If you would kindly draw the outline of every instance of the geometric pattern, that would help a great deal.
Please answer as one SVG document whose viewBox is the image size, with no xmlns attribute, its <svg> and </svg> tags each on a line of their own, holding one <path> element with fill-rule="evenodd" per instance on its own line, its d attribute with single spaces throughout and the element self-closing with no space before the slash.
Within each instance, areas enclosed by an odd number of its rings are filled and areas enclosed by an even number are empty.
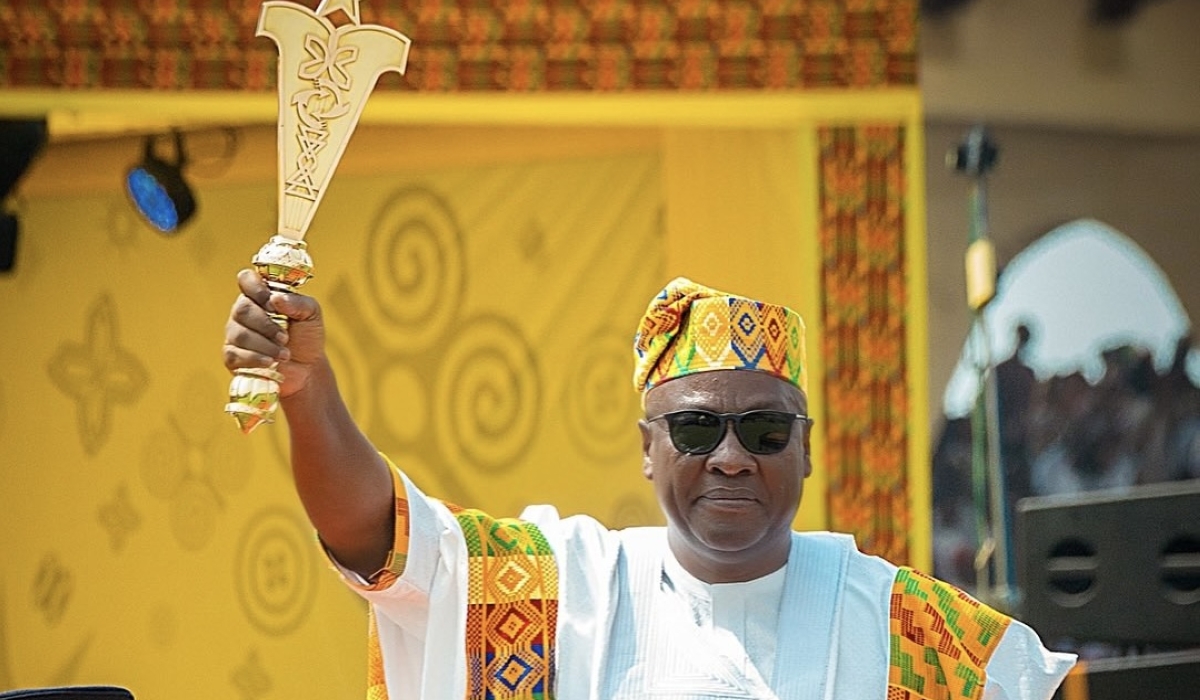
<svg viewBox="0 0 1200 700">
<path fill-rule="evenodd" d="M 366 589 L 375 591 L 388 589 L 403 573 L 407 564 L 407 553 L 410 536 L 409 522 L 410 516 L 407 499 L 398 494 L 395 499 L 395 521 L 393 547 L 383 568 L 369 579 L 370 584 Z M 403 486 L 398 477 L 398 473 L 393 466 L 393 477 L 398 488 Z M 397 490 L 397 494 L 404 492 Z"/>
<path fill-rule="evenodd" d="M 244 659 L 230 674 L 230 684 L 236 689 L 243 700 L 257 700 L 268 695 L 272 689 L 271 678 L 256 649 L 250 649 Z"/>
<path fill-rule="evenodd" d="M 511 518 L 496 519 L 478 510 L 459 510 L 456 515 L 468 547 L 468 600 L 466 620 L 467 700 L 548 699 L 553 697 L 554 649 L 557 618 L 558 583 L 557 564 L 549 545 L 536 525 Z"/>
<path fill-rule="evenodd" d="M 988 663 L 1011 620 L 950 585 L 936 580 L 909 568 L 901 568 L 897 573 L 892 589 L 890 608 L 890 664 L 887 700 L 956 700 L 960 698 L 978 699 L 982 696 Z"/>
<path fill-rule="evenodd" d="M 384 672 L 384 667 L 381 648 L 378 639 L 376 612 L 373 608 L 369 608 L 368 615 L 368 645 L 367 666 L 368 674 L 366 700 L 389 700 Z"/>
<path fill-rule="evenodd" d="M 170 532 L 183 550 L 197 551 L 207 546 L 216 532 L 229 496 L 247 487 L 252 471 L 251 464 L 242 464 L 237 457 L 245 445 L 231 434 L 223 416 L 207 409 L 222 399 L 220 377 L 215 379 L 206 372 L 193 371 L 174 393 L 176 398 L 160 411 L 161 421 L 143 426 L 139 469 L 142 484 L 152 497 L 165 501 Z"/>
<path fill-rule="evenodd" d="M 640 323 L 634 344 L 635 367 L 634 387 L 643 392 L 665 381 L 698 372 L 728 369 L 745 369 L 763 371 L 801 388 L 806 388 L 804 330 L 804 322 L 795 312 L 785 307 L 726 294 L 682 278 L 675 278 L 651 302 Z"/>
<path fill-rule="evenodd" d="M 48 376 L 55 386 L 75 402 L 78 432 L 85 451 L 89 455 L 95 455 L 109 438 L 115 406 L 119 404 L 135 404 L 149 385 L 149 375 L 140 359 L 122 344 L 118 327 L 117 306 L 110 295 L 105 292 L 88 309 L 83 342 L 63 341 L 47 365 Z"/>
<path fill-rule="evenodd" d="M 395 514 L 394 537 L 392 549 L 383 568 L 369 579 L 368 590 L 385 590 L 402 576 L 407 564 L 407 553 L 410 542 L 410 512 L 407 499 L 402 494 L 406 493 L 404 484 L 398 469 L 388 460 L 392 473 L 395 496 Z M 373 608 L 369 611 L 367 674 L 367 700 L 388 700 L 388 696 L 381 649 L 378 638 L 376 614 Z"/>
<path fill-rule="evenodd" d="M 554 659 L 558 603 L 558 569 L 549 544 L 535 525 L 512 518 L 497 519 L 477 510 L 468 510 L 446 503 L 461 527 L 467 547 L 469 576 L 466 621 L 467 700 L 549 700 L 553 699 Z M 397 496 L 396 542 L 389 564 L 371 579 L 370 590 L 384 589 L 403 574 L 409 537 L 407 499 Z M 388 700 L 374 610 L 369 619 L 367 700 Z M 403 493 L 403 484 L 393 471 L 398 493 Z"/>
<path fill-rule="evenodd" d="M 820 181 L 819 228 L 821 259 L 822 356 L 824 361 L 825 420 L 828 529 L 854 534 L 863 551 L 900 563 L 910 562 L 909 537 L 911 530 L 907 470 L 909 416 L 919 407 L 911 406 L 909 360 L 906 354 L 908 267 L 905 219 L 909 186 L 906 176 L 904 125 L 898 123 L 823 127 L 818 130 Z"/>
<path fill-rule="evenodd" d="M 115 493 L 109 501 L 100 505 L 97 514 L 97 519 L 100 525 L 108 532 L 111 550 L 118 553 L 124 546 L 128 537 L 141 527 L 142 518 L 129 499 L 127 484 L 122 483 L 117 488 Z"/>
<path fill-rule="evenodd" d="M 405 78 L 381 81 L 380 88 L 438 92 L 496 92 L 669 90 L 674 91 L 906 87 L 917 85 L 917 1 L 909 0 L 771 2 L 736 0 L 710 0 L 706 2 L 549 0 L 456 2 L 449 0 L 362 2 L 361 21 L 393 28 L 410 37 L 415 45 Z M 277 53 L 271 43 L 254 36 L 261 3 L 176 0 L 164 6 L 142 0 L 84 0 L 53 4 L 40 0 L 7 0 L 0 9 L 0 87 L 53 87 L 75 89 L 230 90 L 266 91 L 274 87 Z"/>
</svg>

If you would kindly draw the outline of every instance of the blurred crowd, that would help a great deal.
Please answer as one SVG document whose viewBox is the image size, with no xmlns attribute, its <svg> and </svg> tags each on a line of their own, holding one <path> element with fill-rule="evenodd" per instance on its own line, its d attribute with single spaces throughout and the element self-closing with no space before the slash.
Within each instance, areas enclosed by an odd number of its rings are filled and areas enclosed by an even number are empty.
<svg viewBox="0 0 1200 700">
<path fill-rule="evenodd" d="M 1113 347 L 1103 353 L 1105 372 L 1098 382 L 1092 385 L 1080 372 L 1040 379 L 1023 358 L 1032 337 L 1029 328 L 1020 325 L 1016 352 L 995 368 L 1000 454 L 1010 528 L 1018 501 L 1024 497 L 1080 493 L 1104 489 L 1185 479 L 1200 479 L 1200 390 L 1186 373 L 1186 358 L 1191 348 L 1191 338 L 1180 338 L 1171 364 L 1164 372 L 1156 369 L 1150 351 L 1132 346 Z M 973 561 L 978 547 L 972 493 L 972 429 L 969 417 L 947 420 L 933 455 L 934 555 L 935 575 L 971 590 L 975 577 Z"/>
</svg>

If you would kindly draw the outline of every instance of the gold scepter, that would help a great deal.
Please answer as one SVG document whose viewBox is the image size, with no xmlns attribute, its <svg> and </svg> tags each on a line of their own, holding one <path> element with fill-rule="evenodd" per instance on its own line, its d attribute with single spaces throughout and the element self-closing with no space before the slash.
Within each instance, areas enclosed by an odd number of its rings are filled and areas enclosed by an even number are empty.
<svg viewBox="0 0 1200 700">
<path fill-rule="evenodd" d="M 388 71 L 404 72 L 411 40 L 389 27 L 360 24 L 359 0 L 322 0 L 316 10 L 285 0 L 269 0 L 262 5 L 256 35 L 272 38 L 279 51 L 277 74 L 279 101 L 278 126 L 279 184 L 277 233 L 251 258 L 254 267 L 274 291 L 293 292 L 312 277 L 312 263 L 303 238 L 379 76 Z M 235 370 L 225 410 L 234 416 L 243 434 L 262 424 L 271 422 L 278 407 L 280 374 L 273 365 L 269 368 L 246 368 Z M 336 26 L 329 17 L 340 10 L 349 21 Z M 286 329 L 287 316 L 273 315 L 273 321 Z"/>
</svg>

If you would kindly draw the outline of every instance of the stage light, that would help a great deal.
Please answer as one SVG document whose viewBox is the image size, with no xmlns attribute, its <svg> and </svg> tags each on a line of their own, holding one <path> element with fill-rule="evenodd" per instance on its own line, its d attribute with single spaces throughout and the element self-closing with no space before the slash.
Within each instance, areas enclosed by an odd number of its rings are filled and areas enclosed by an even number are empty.
<svg viewBox="0 0 1200 700">
<path fill-rule="evenodd" d="M 9 209 L 10 197 L 26 171 L 48 141 L 48 132 L 46 120 L 42 118 L 33 120 L 15 119 L 0 119 L 0 273 L 12 272 L 16 259 L 16 251 L 20 226 L 17 214 Z"/>
<path fill-rule="evenodd" d="M 196 212 L 196 202 L 190 187 L 183 178 L 182 170 L 187 161 L 183 146 L 183 135 L 176 130 L 173 134 L 175 143 L 175 162 L 168 162 L 155 153 L 155 137 L 148 137 L 145 142 L 145 150 L 142 162 L 130 168 L 126 176 L 126 190 L 132 202 L 141 215 L 154 227 L 165 234 L 175 234 Z"/>
<path fill-rule="evenodd" d="M 10 272 L 15 265 L 17 240 L 20 226 L 16 215 L 6 212 L 0 212 L 0 272 Z"/>
</svg>

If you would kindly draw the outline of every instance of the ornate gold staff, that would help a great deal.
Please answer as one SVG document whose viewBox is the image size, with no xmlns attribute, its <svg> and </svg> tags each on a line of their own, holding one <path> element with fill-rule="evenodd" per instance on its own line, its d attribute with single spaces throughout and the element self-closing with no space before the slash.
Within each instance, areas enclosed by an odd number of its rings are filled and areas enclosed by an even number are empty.
<svg viewBox="0 0 1200 700">
<path fill-rule="evenodd" d="M 273 39 L 279 49 L 278 74 L 279 109 L 278 124 L 279 183 L 278 232 L 252 258 L 252 263 L 273 290 L 293 292 L 312 277 L 312 263 L 303 238 L 378 77 L 386 71 L 404 72 L 411 40 L 398 32 L 379 25 L 360 25 L 359 0 L 322 0 L 315 12 L 304 6 L 282 0 L 264 1 L 256 34 Z M 278 406 L 280 373 L 273 367 L 265 369 L 236 369 L 225 411 L 233 415 L 244 434 L 272 420 Z M 329 17 L 340 10 L 350 21 L 337 27 Z M 274 321 L 286 329 L 287 317 L 273 314 Z"/>
</svg>

